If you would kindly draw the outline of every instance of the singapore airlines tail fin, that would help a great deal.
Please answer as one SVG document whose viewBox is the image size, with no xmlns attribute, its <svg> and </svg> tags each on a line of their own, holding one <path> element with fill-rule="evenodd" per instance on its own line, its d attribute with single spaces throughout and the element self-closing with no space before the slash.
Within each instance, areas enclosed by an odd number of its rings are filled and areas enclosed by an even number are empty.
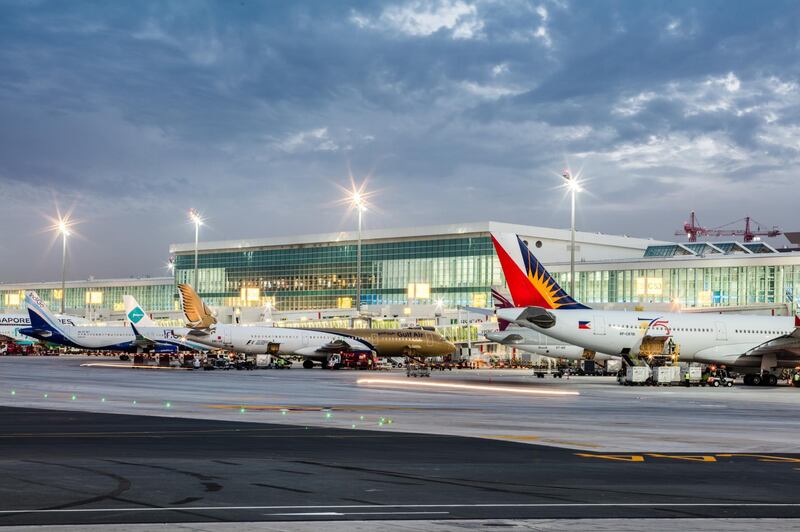
<svg viewBox="0 0 800 532">
<path fill-rule="evenodd" d="M 131 324 L 134 328 L 139 327 L 157 327 L 156 323 L 147 315 L 134 297 L 129 295 L 124 295 L 123 298 L 126 315 Z"/>
<path fill-rule="evenodd" d="M 555 280 L 531 252 L 526 242 L 516 235 L 504 233 L 492 233 L 492 239 L 512 297 L 513 302 L 516 307 L 537 307 L 556 310 L 579 309 L 589 308 L 574 300 Z"/>
<path fill-rule="evenodd" d="M 186 284 L 178 284 L 179 293 L 185 318 L 189 327 L 197 329 L 205 329 L 217 323 L 217 321 L 212 312 L 190 285 Z"/>
</svg>

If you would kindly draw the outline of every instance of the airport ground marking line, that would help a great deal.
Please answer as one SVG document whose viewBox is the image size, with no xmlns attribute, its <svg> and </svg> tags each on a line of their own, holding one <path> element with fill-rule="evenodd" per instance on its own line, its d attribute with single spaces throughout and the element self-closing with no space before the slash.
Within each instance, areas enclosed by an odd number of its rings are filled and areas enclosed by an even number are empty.
<svg viewBox="0 0 800 532">
<path fill-rule="evenodd" d="M 570 396 L 578 396 L 581 394 L 575 391 L 553 390 L 544 390 L 525 388 L 517 388 L 501 386 L 472 385 L 466 384 L 434 382 L 410 381 L 387 379 L 377 379 L 363 378 L 356 381 L 357 384 L 382 384 L 435 388 L 499 392 L 506 392 L 522 394 L 545 395 Z"/>
<path fill-rule="evenodd" d="M 706 455 L 673 455 L 654 453 L 647 453 L 647 456 L 658 458 L 672 459 L 689 461 L 696 462 L 704 462 L 708 463 L 713 462 L 718 462 L 714 456 Z"/>
<path fill-rule="evenodd" d="M 337 510 L 360 509 L 401 508 L 558 508 L 583 507 L 597 507 L 664 508 L 727 507 L 800 508 L 800 502 L 796 503 L 667 503 L 655 502 L 653 503 L 516 503 L 437 504 L 358 505 L 263 506 L 211 506 L 193 507 L 189 506 L 169 507 L 140 507 L 136 508 L 126 507 L 119 508 L 55 509 L 32 509 L 0 510 L 0 514 L 9 514 L 26 513 L 33 514 L 56 513 L 90 513 L 113 512 L 157 512 L 180 511 L 281 510 L 328 509 Z"/>
<path fill-rule="evenodd" d="M 730 457 L 734 458 L 739 457 L 749 457 L 758 458 L 761 462 L 784 463 L 788 462 L 791 463 L 800 463 L 800 458 L 785 457 L 759 454 L 739 453 L 731 453 L 719 454 L 719 453 L 715 456 L 722 457 Z"/>
<path fill-rule="evenodd" d="M 601 459 L 618 461 L 635 462 L 644 462 L 645 460 L 644 455 L 623 455 L 601 454 L 576 453 L 576 456 L 587 458 L 597 458 Z"/>
<path fill-rule="evenodd" d="M 443 511 L 418 511 L 404 512 L 400 511 L 398 512 L 308 512 L 286 513 L 277 513 L 265 514 L 263 515 L 282 516 L 336 516 L 359 515 L 432 515 L 436 514 L 441 515 L 449 515 L 451 512 Z"/>
</svg>

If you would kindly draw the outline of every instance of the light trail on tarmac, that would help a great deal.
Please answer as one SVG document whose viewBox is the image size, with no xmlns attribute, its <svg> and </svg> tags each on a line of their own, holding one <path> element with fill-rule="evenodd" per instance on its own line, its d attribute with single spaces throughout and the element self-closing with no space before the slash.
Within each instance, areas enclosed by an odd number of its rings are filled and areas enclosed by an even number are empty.
<svg viewBox="0 0 800 532">
<path fill-rule="evenodd" d="M 364 378 L 356 380 L 357 384 L 372 385 L 394 385 L 406 387 L 435 388 L 457 390 L 483 391 L 496 392 L 504 392 L 522 394 L 545 395 L 570 396 L 577 396 L 581 394 L 575 391 L 553 390 L 547 390 L 498 386 L 479 385 L 433 382 L 429 382 L 386 379 L 377 379 Z"/>
</svg>

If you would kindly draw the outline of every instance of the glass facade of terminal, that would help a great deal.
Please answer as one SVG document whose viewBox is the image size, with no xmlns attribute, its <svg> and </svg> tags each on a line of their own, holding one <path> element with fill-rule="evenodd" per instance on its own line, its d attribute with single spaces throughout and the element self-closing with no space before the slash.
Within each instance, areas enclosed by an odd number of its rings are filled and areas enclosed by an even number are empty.
<svg viewBox="0 0 800 532">
<path fill-rule="evenodd" d="M 677 303 L 682 307 L 725 307 L 767 304 L 788 304 L 793 312 L 799 311 L 795 300 L 800 288 L 800 254 L 769 253 L 726 255 L 724 261 L 664 253 L 658 246 L 651 247 L 652 265 L 640 259 L 603 264 L 580 263 L 579 269 L 594 268 L 590 271 L 578 271 L 576 299 L 589 305 L 612 303 Z M 352 242 L 329 242 L 269 248 L 252 248 L 199 253 L 199 293 L 211 306 L 238 307 L 271 305 L 276 312 L 356 307 L 356 245 Z M 438 304 L 448 310 L 460 305 L 491 306 L 490 288 L 506 284 L 488 233 L 449 237 L 405 239 L 362 244 L 362 304 L 381 305 Z M 175 278 L 67 282 L 66 309 L 81 309 L 90 316 L 93 309 L 123 310 L 122 295 L 133 294 L 144 308 L 152 312 L 178 310 L 179 304 L 174 282 L 194 283 L 194 254 L 186 251 L 175 256 Z M 0 285 L 0 312 L 23 312 L 25 290 L 35 289 L 52 309 L 61 308 L 60 284 L 53 283 Z M 552 266 L 553 275 L 565 289 L 569 287 L 568 265 L 562 263 Z"/>
<path fill-rule="evenodd" d="M 740 306 L 763 304 L 788 303 L 792 311 L 797 312 L 796 294 L 800 293 L 800 258 L 797 265 L 774 265 L 707 267 L 682 267 L 651 269 L 602 270 L 576 273 L 576 289 L 579 301 L 589 304 L 614 303 L 663 303 L 678 302 L 681 307 Z M 561 285 L 568 288 L 569 273 L 553 274 Z"/>
<path fill-rule="evenodd" d="M 66 285 L 65 309 L 80 309 L 89 314 L 96 309 L 109 309 L 113 311 L 124 311 L 123 295 L 133 295 L 143 308 L 151 312 L 177 310 L 176 290 L 171 278 L 144 284 L 133 284 L 127 285 L 121 280 L 105 286 L 101 284 L 80 286 Z M 26 290 L 35 290 L 51 310 L 59 310 L 61 306 L 61 288 L 53 288 L 51 283 L 42 287 L 33 283 L 21 289 L 18 284 L 12 289 L 4 289 L 0 285 L 0 311 L 7 312 L 24 311 L 24 299 Z"/>
<path fill-rule="evenodd" d="M 356 307 L 357 244 L 349 242 L 266 249 L 199 253 L 198 286 L 200 295 L 211 305 L 232 306 L 272 304 L 277 311 L 331 308 L 352 308 Z M 489 236 L 398 241 L 362 244 L 361 304 L 377 305 L 441 302 L 446 309 L 461 305 L 485 306 L 489 304 L 490 286 L 502 283 L 502 274 Z M 176 281 L 194 284 L 194 255 L 190 253 L 176 255 L 175 266 Z"/>
</svg>

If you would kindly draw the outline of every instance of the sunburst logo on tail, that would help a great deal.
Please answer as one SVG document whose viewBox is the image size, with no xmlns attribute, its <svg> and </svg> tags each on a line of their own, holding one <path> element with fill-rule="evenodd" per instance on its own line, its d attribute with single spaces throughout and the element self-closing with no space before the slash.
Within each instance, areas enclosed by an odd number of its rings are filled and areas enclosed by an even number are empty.
<svg viewBox="0 0 800 532">
<path fill-rule="evenodd" d="M 586 309 L 587 307 L 577 302 L 569 295 L 563 289 L 547 271 L 531 252 L 526 243 L 516 235 L 498 238 L 493 235 L 493 241 L 515 305 L 519 307 L 524 306 L 535 306 L 550 309 Z M 507 244 L 508 251 L 500 242 Z"/>
</svg>

